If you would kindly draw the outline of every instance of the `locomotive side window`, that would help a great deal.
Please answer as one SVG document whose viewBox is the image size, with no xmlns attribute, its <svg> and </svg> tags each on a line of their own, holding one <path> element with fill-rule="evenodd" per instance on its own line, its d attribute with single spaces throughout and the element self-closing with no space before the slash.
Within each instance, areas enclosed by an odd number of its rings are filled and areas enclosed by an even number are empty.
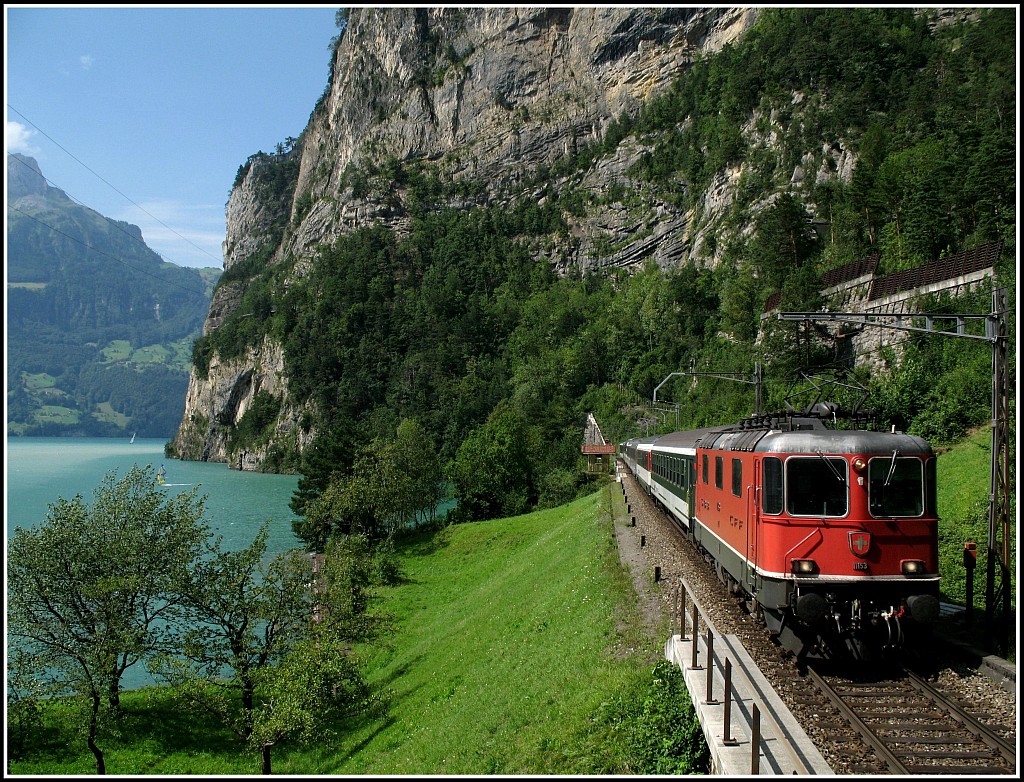
<svg viewBox="0 0 1024 782">
<path fill-rule="evenodd" d="M 786 487 L 787 509 L 790 515 L 844 517 L 848 510 L 848 496 L 847 461 L 841 458 L 819 456 L 815 457 L 793 457 L 786 462 Z"/>
<path fill-rule="evenodd" d="M 926 483 L 925 487 L 926 493 L 926 513 L 930 516 L 937 516 L 937 495 L 936 472 L 936 458 L 930 458 L 926 464 Z"/>
<path fill-rule="evenodd" d="M 784 508 L 783 499 L 783 472 L 781 459 L 774 457 L 764 457 L 762 464 L 763 480 L 762 509 L 765 514 L 781 514 Z"/>
<path fill-rule="evenodd" d="M 916 458 L 902 458 L 894 457 L 877 457 L 869 460 L 869 508 L 872 515 L 878 517 L 917 517 L 924 514 L 924 478 L 922 461 Z"/>
<path fill-rule="evenodd" d="M 742 460 L 733 457 L 732 462 L 732 491 L 733 495 L 738 497 L 742 496 Z"/>
<path fill-rule="evenodd" d="M 702 481 L 704 484 L 708 484 L 709 470 L 709 462 L 708 455 L 704 454 L 702 457 Z"/>
<path fill-rule="evenodd" d="M 715 486 L 719 489 L 723 488 L 723 457 L 719 456 L 715 456 Z"/>
</svg>

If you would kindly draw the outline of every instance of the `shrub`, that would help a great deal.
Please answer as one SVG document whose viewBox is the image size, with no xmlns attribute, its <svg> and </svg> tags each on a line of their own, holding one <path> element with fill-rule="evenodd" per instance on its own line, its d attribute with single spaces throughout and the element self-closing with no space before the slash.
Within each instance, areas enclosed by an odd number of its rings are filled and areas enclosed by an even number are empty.
<svg viewBox="0 0 1024 782">
<path fill-rule="evenodd" d="M 627 755 L 624 759 L 633 772 L 639 774 L 682 774 L 707 773 L 709 766 L 709 750 L 680 669 L 666 660 L 661 660 L 652 667 L 648 680 L 639 683 L 636 691 L 623 693 L 618 700 L 608 706 L 604 717 Z"/>
</svg>

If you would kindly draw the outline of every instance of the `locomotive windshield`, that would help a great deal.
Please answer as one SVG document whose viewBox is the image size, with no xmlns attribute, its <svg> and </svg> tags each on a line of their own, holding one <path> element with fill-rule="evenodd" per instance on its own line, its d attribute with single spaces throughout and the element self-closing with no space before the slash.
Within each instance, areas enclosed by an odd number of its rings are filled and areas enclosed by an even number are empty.
<svg viewBox="0 0 1024 782">
<path fill-rule="evenodd" d="M 872 515 L 878 517 L 917 517 L 924 514 L 924 495 L 923 462 L 918 458 L 900 458 L 894 455 L 890 457 L 877 457 L 869 460 L 869 507 Z"/>
<path fill-rule="evenodd" d="M 839 517 L 847 515 L 848 501 L 847 463 L 844 458 L 817 457 L 791 457 L 786 463 L 786 488 L 787 510 L 789 514 L 800 516 L 824 516 Z"/>
</svg>

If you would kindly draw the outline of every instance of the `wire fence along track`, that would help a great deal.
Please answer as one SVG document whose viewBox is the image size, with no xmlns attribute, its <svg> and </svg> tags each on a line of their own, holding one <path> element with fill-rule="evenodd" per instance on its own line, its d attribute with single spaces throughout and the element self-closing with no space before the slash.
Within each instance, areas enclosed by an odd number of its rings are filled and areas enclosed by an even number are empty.
<svg viewBox="0 0 1024 782">
<path fill-rule="evenodd" d="M 904 670 L 889 680 L 866 682 L 830 682 L 810 667 L 807 675 L 857 735 L 848 738 L 854 746 L 858 737 L 871 748 L 878 760 L 878 767 L 864 766 L 858 770 L 865 773 L 999 775 L 1016 773 L 1016 748 L 999 735 L 993 726 L 986 725 L 956 702 L 913 673 Z M 840 733 L 844 726 L 834 722 L 831 727 Z"/>
</svg>

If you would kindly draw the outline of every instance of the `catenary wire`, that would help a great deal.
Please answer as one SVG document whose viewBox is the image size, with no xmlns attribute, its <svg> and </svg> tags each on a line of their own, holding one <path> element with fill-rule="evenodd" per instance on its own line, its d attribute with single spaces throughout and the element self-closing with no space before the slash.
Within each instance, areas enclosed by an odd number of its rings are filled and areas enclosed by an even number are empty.
<svg viewBox="0 0 1024 782">
<path fill-rule="evenodd" d="M 8 103 L 7 107 L 21 117 L 39 132 L 87 170 L 136 207 L 180 238 L 204 254 L 220 263 L 221 259 L 217 258 L 182 235 L 150 213 L 150 212 L 126 195 L 87 165 L 33 122 L 20 111 Z"/>
</svg>

